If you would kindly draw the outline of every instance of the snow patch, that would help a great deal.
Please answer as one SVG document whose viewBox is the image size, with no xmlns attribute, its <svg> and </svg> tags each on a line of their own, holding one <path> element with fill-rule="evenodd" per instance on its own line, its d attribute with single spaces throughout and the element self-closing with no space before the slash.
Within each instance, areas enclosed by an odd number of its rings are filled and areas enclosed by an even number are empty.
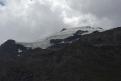
<svg viewBox="0 0 121 81">
<path fill-rule="evenodd" d="M 18 49 L 18 53 L 22 53 L 23 51 L 20 49 Z"/>
</svg>

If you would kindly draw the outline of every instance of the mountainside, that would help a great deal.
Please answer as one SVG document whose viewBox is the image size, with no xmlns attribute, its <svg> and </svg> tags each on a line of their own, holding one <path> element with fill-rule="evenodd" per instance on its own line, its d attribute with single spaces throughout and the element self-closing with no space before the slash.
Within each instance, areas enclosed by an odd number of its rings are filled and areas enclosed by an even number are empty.
<svg viewBox="0 0 121 81">
<path fill-rule="evenodd" d="M 44 49 L 40 48 L 40 45 L 35 46 L 28 44 L 24 44 L 24 45 L 13 40 L 9 40 L 0 46 L 0 81 L 121 81 L 121 49 L 121 27 L 119 27 L 112 29 L 103 31 L 105 30 L 98 28 L 99 30 L 88 27 L 87 26 L 86 30 L 78 29 L 73 29 L 67 30 L 69 29 L 64 29 L 59 32 L 64 32 L 62 33 L 56 34 L 55 36 L 48 38 L 48 40 L 51 45 L 49 45 Z M 87 30 L 87 28 L 92 29 L 94 29 L 91 31 Z M 39 43 L 41 42 L 37 43 L 35 44 L 41 44 Z M 67 35 L 68 32 L 68 37 Z"/>
<path fill-rule="evenodd" d="M 60 32 L 56 32 L 54 35 L 50 36 L 45 39 L 42 40 L 42 41 L 30 43 L 19 43 L 21 44 L 25 46 L 25 47 L 38 48 L 39 47 L 45 49 L 51 46 L 56 43 L 64 43 L 67 42 L 65 43 L 69 42 L 68 43 L 73 41 L 73 39 L 78 38 L 74 36 L 78 35 L 82 35 L 89 34 L 95 31 L 97 31 L 101 32 L 105 30 L 101 28 L 94 28 L 89 26 L 85 26 L 83 27 L 69 28 L 63 28 Z"/>
</svg>

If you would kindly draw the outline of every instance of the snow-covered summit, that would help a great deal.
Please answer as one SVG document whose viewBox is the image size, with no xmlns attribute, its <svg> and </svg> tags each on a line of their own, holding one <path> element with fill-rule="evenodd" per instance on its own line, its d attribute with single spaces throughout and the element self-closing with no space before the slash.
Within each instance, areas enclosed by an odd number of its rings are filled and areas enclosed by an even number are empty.
<svg viewBox="0 0 121 81">
<path fill-rule="evenodd" d="M 74 35 L 74 33 L 79 32 L 77 31 L 82 31 L 81 35 L 89 34 L 95 31 L 101 32 L 105 30 L 103 29 L 98 27 L 98 28 L 87 26 L 82 27 L 70 28 L 65 28 L 58 32 L 57 32 L 51 36 L 48 37 L 44 39 L 39 42 L 27 43 L 18 43 L 24 45 L 26 47 L 30 47 L 34 49 L 34 48 L 38 48 L 39 47 L 45 49 L 53 44 L 50 43 L 50 40 L 55 39 L 64 39 Z"/>
</svg>

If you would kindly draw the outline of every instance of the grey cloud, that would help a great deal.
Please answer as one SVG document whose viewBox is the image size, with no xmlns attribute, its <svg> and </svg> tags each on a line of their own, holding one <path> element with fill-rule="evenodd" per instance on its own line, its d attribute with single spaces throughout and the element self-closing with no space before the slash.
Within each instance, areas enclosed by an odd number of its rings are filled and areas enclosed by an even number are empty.
<svg viewBox="0 0 121 81">
<path fill-rule="evenodd" d="M 2 7 L 0 5 L 0 41 L 3 42 L 8 39 L 14 39 L 18 41 L 29 42 L 35 41 L 46 37 L 60 30 L 64 27 L 74 27 L 87 25 L 96 26 L 100 26 L 105 28 L 110 27 L 108 28 L 113 27 L 120 26 L 121 18 L 120 19 L 121 13 L 121 7 L 120 5 L 121 1 L 119 0 L 5 0 L 6 2 L 6 6 Z"/>
<path fill-rule="evenodd" d="M 121 4 L 121 0 L 74 0 L 76 1 L 72 0 L 72 3 L 76 2 L 74 3 L 77 5 L 71 4 L 71 6 L 73 9 L 78 11 L 84 14 L 91 14 L 95 16 L 99 19 L 106 18 L 110 20 L 111 22 L 112 20 L 112 25 L 115 26 L 120 26 L 121 25 L 120 21 L 121 23 L 121 17 L 120 19 L 121 13 L 121 8 L 120 10 L 121 7 L 120 2 Z"/>
<path fill-rule="evenodd" d="M 52 6 L 48 5 L 41 4 L 37 2 L 33 3 L 33 4 L 29 6 L 29 8 L 25 10 L 25 13 L 23 9 L 25 8 L 18 10 L 20 9 L 13 8 L 16 7 L 16 5 L 13 7 L 12 6 L 13 10 L 12 8 L 11 10 L 11 5 L 6 8 L 5 10 L 1 11 L 0 16 L 1 17 L 0 22 L 0 40 L 3 41 L 4 41 L 8 39 L 14 39 L 18 41 L 30 42 L 39 40 L 52 34 L 52 33 L 57 31 L 61 29 L 64 25 L 64 24 L 61 17 L 59 16 L 58 12 L 54 12 L 49 8 Z M 21 9 L 21 5 L 17 5 L 20 6 Z M 23 11 L 19 11 L 22 10 L 23 10 Z"/>
</svg>

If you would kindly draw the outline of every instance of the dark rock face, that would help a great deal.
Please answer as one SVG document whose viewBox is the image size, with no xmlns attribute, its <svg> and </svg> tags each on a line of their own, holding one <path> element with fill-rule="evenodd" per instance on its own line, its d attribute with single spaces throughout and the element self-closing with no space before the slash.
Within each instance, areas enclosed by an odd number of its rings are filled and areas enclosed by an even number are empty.
<svg viewBox="0 0 121 81">
<path fill-rule="evenodd" d="M 3 44 L 1 46 L 1 50 L 6 52 L 10 52 L 14 51 L 16 47 L 15 42 L 14 40 L 9 40 L 7 41 Z"/>
<path fill-rule="evenodd" d="M 51 39 L 50 42 L 51 44 L 55 44 L 60 43 L 64 40 L 62 39 Z"/>
<path fill-rule="evenodd" d="M 10 57 L 8 56 L 13 56 L 14 57 L 20 54 L 21 53 L 25 53 L 23 52 L 27 51 L 27 48 L 21 45 L 17 44 L 16 43 L 14 40 L 8 40 L 0 46 L 0 55 Z M 20 51 L 20 52 L 19 53 L 19 51 Z"/>
<path fill-rule="evenodd" d="M 73 34 L 76 35 L 80 35 L 89 31 L 85 31 L 79 30 L 75 33 Z"/>
<path fill-rule="evenodd" d="M 121 39 L 120 41 L 121 35 L 121 27 L 117 27 L 119 28 L 113 28 L 115 29 L 108 30 L 104 32 L 94 32 L 91 34 L 82 36 L 82 40 L 85 41 L 89 42 L 93 44 L 97 44 L 110 45 L 120 45 L 121 43 Z"/>
<path fill-rule="evenodd" d="M 64 42 L 71 41 L 71 43 L 60 43 L 61 40 L 57 39 L 58 40 L 51 40 L 51 42 L 55 44 L 54 45 L 46 49 L 37 48 L 35 49 L 28 49 L 21 45 L 16 44 L 16 42 L 12 40 L 9 40 L 0 46 L 0 81 L 121 81 L 121 31 L 121 27 L 113 29 L 103 32 L 98 32 L 96 31 L 90 34 L 81 36 L 82 35 L 74 35 L 65 39 L 63 39 Z M 21 49 L 23 55 L 19 57 L 15 56 L 18 54 L 18 49 Z M 9 56 L 7 57 L 2 58 L 4 57 L 3 56 Z"/>
<path fill-rule="evenodd" d="M 64 28 L 60 31 L 64 31 L 68 29 Z"/>
</svg>

